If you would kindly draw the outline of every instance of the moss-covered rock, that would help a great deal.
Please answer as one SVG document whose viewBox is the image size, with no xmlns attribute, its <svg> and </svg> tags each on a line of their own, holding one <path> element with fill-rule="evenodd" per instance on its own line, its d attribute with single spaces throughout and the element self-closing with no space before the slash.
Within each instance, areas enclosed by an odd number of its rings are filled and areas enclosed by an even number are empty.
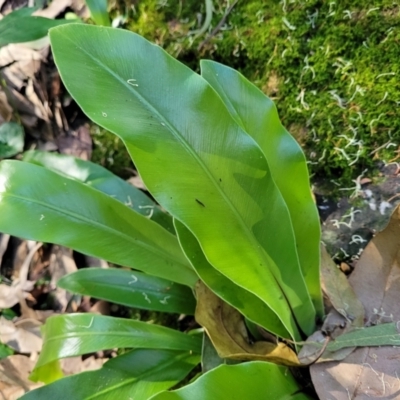
<svg viewBox="0 0 400 400">
<path fill-rule="evenodd" d="M 353 0 L 337 2 L 284 0 L 280 1 L 239 0 L 231 12 L 223 19 L 228 8 L 227 2 L 214 2 L 213 18 L 205 34 L 195 35 L 206 18 L 206 6 L 204 2 L 175 0 L 142 0 L 137 3 L 128 28 L 159 44 L 181 61 L 196 69 L 200 58 L 211 58 L 238 69 L 276 102 L 283 123 L 303 145 L 308 157 L 312 173 L 347 184 L 366 168 L 374 169 L 374 160 L 396 160 L 399 155 L 400 131 L 400 7 L 390 0 L 375 0 L 373 5 Z M 218 31 L 210 34 L 219 25 Z"/>
</svg>

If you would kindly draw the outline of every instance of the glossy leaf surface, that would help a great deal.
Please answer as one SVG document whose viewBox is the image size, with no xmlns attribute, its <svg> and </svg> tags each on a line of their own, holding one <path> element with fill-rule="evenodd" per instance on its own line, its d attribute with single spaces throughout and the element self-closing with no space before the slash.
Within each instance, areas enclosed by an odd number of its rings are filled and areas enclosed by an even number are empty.
<svg viewBox="0 0 400 400">
<path fill-rule="evenodd" d="M 53 383 L 30 392 L 20 399 L 27 400 L 60 399 L 87 400 L 92 399 L 101 400 L 128 399 L 146 400 L 156 393 L 174 386 L 188 374 L 199 362 L 199 355 L 192 355 L 188 352 L 181 352 L 166 350 L 159 350 L 137 349 L 112 359 L 105 363 L 101 369 L 82 373 L 64 378 Z"/>
<path fill-rule="evenodd" d="M 174 230 L 171 217 L 160 209 L 151 199 L 140 190 L 120 178 L 101 166 L 91 162 L 67 155 L 40 151 L 28 151 L 24 153 L 23 160 L 38 165 L 43 166 L 67 177 L 75 179 L 101 191 L 118 200 L 128 207 L 158 223 L 170 232 L 174 234 Z"/>
<path fill-rule="evenodd" d="M 76 25 L 71 29 L 64 27 L 53 29 L 50 33 L 54 57 L 62 78 L 68 90 L 89 117 L 98 124 L 115 133 L 124 141 L 147 187 L 159 203 L 172 215 L 182 222 L 194 233 L 211 264 L 236 284 L 245 288 L 266 303 L 280 318 L 290 333 L 295 329 L 282 292 L 282 286 L 303 331 L 309 332 L 313 330 L 315 312 L 297 265 L 281 265 L 294 271 L 282 279 L 281 272 L 268 253 L 270 240 L 287 241 L 290 248 L 294 246 L 288 211 L 282 204 L 281 197 L 274 184 L 265 157 L 255 141 L 234 122 L 220 98 L 205 80 L 175 60 L 160 48 L 131 32 L 106 28 Z M 297 276 L 296 287 L 292 287 L 293 276 Z M 76 79 L 76 70 L 80 70 L 80 80 Z M 279 225 L 270 224 L 278 219 Z"/>
<path fill-rule="evenodd" d="M 208 372 L 187 386 L 172 392 L 162 392 L 152 397 L 152 400 L 203 400 L 207 399 L 218 400 L 240 400 L 244 399 L 259 400 L 273 399 L 274 400 L 307 400 L 311 398 L 300 392 L 299 386 L 286 367 L 282 367 L 266 362 L 260 362 L 256 361 L 235 365 L 222 365 Z"/>
<path fill-rule="evenodd" d="M 89 296 L 105 300 L 130 307 L 164 312 L 179 313 L 194 315 L 195 301 L 192 290 L 185 286 L 176 283 L 135 271 L 134 272 L 120 269 L 112 268 L 107 269 L 99 268 L 85 268 L 64 276 L 58 281 L 57 285 L 71 292 Z"/>
<path fill-rule="evenodd" d="M 208 60 L 201 60 L 201 74 L 220 95 L 235 121 L 250 135 L 256 140 L 266 157 L 274 180 L 280 191 L 289 210 L 294 231 L 299 259 L 308 289 L 320 316 L 323 316 L 323 306 L 319 278 L 319 258 L 320 226 L 318 212 L 311 195 L 308 172 L 305 157 L 298 143 L 281 124 L 275 105 L 269 98 L 237 71 L 221 64 Z M 276 254 L 272 257 L 279 262 L 281 252 L 288 252 L 287 242 L 281 242 L 283 247 L 274 247 Z"/>
<path fill-rule="evenodd" d="M 71 20 L 59 19 L 55 20 L 37 16 L 30 16 L 37 9 L 33 8 L 21 8 L 5 16 L 0 22 L 0 47 L 4 46 L 11 43 L 18 43 L 32 41 L 39 39 L 47 35 L 49 29 L 61 25 L 71 23 Z"/>
<path fill-rule="evenodd" d="M 42 331 L 44 342 L 43 348 L 32 374 L 33 378 L 37 369 L 55 360 L 95 352 L 101 350 L 117 348 L 146 348 L 189 351 L 197 354 L 201 354 L 201 337 L 190 335 L 158 325 L 154 325 L 139 321 L 86 313 L 55 316 L 47 319 Z"/>
<path fill-rule="evenodd" d="M 242 314 L 267 330 L 281 337 L 291 336 L 280 320 L 272 310 L 263 302 L 257 297 L 250 292 L 236 285 L 230 280 L 215 269 L 207 260 L 198 242 L 191 232 L 179 221 L 174 220 L 175 227 L 180 244 L 187 258 L 203 282 L 215 293 L 233 307 L 240 311 Z M 295 330 L 294 333 L 296 340 L 301 340 L 299 333 Z"/>
<path fill-rule="evenodd" d="M 28 239 L 60 244 L 111 262 L 141 270 L 147 273 L 190 286 L 196 282 L 197 276 L 188 264 L 175 237 L 160 226 L 108 196 L 79 182 L 61 176 L 49 170 L 32 164 L 16 161 L 2 161 L 0 167 L 0 231 Z"/>
<path fill-rule="evenodd" d="M 4 122 L 0 127 L 0 159 L 4 158 L 11 157 L 23 150 L 24 142 L 24 131 L 21 125 L 13 122 Z"/>
</svg>

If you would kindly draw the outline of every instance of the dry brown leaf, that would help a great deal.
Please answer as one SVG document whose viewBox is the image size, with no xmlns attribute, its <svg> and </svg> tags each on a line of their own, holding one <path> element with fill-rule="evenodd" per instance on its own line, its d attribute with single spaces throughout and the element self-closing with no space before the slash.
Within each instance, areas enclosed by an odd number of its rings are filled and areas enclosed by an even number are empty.
<svg viewBox="0 0 400 400">
<path fill-rule="evenodd" d="M 325 342 L 327 333 L 333 339 L 355 327 L 360 327 L 364 326 L 365 311 L 362 304 L 355 294 L 353 289 L 350 285 L 347 278 L 335 264 L 327 252 L 325 246 L 321 246 L 321 282 L 324 293 L 328 298 L 330 303 L 333 308 L 325 320 L 321 330 L 316 332 L 307 339 L 307 344 L 303 346 L 299 354 L 299 359 L 303 365 L 314 361 L 318 358 L 317 362 L 323 362 L 335 360 L 342 360 L 354 351 L 356 347 L 341 349 L 335 352 L 325 351 L 321 357 L 318 356 L 321 348 L 314 345 L 315 342 L 322 344 Z"/>
<path fill-rule="evenodd" d="M 400 347 L 383 346 L 375 347 L 358 348 L 342 362 L 332 362 L 317 364 L 311 367 L 312 379 L 317 392 L 321 399 L 347 400 L 396 399 L 400 398 Z M 399 205 L 393 213 L 388 225 L 382 232 L 378 233 L 365 249 L 350 279 L 354 291 L 365 308 L 367 326 L 385 322 L 400 321 L 400 223 L 400 210 Z"/>
<path fill-rule="evenodd" d="M 26 79 L 29 78 L 33 79 L 35 75 L 38 71 L 42 62 L 47 58 L 49 47 L 47 43 L 39 50 L 33 48 L 25 44 L 11 44 L 0 49 L 0 67 L 5 67 L 2 71 L 8 87 L 11 86 L 18 90 L 20 90 L 25 84 Z"/>
<path fill-rule="evenodd" d="M 332 352 L 325 350 L 321 356 L 321 347 L 326 343 L 328 333 L 330 338 L 334 338 L 348 331 L 347 325 L 348 321 L 334 309 L 328 314 L 328 315 L 324 322 L 322 328 L 314 333 L 307 339 L 306 343 L 302 348 L 298 356 L 300 362 L 304 365 L 316 362 L 325 362 L 335 360 L 342 360 L 354 351 L 356 347 L 351 347 L 345 348 Z M 320 345 L 316 347 L 315 342 Z"/>
<path fill-rule="evenodd" d="M 35 362 L 26 356 L 20 355 L 13 355 L 1 360 L 0 361 L 0 400 L 15 400 L 21 397 L 25 393 L 38 387 L 42 386 L 42 384 L 31 382 L 28 378 L 34 366 Z"/>
<path fill-rule="evenodd" d="M 9 122 L 11 119 L 13 110 L 8 101 L 6 94 L 2 91 L 0 91 L 0 123 Z"/>
<path fill-rule="evenodd" d="M 33 108 L 34 115 L 48 123 L 52 115 L 52 112 L 47 101 L 42 98 L 40 98 L 36 88 L 34 87 L 34 83 L 32 79 L 29 79 L 26 85 L 25 92 L 25 98 L 29 101 Z"/>
<path fill-rule="evenodd" d="M 0 284 L 0 309 L 10 308 L 19 303 L 21 296 L 27 297 L 29 292 L 34 288 L 34 282 L 26 281 L 25 283 L 21 283 L 17 282 L 15 286 L 13 285 L 10 286 L 5 284 Z"/>
<path fill-rule="evenodd" d="M 60 311 L 65 311 L 68 304 L 72 296 L 72 294 L 64 289 L 58 288 L 56 285 L 58 280 L 64 276 L 70 273 L 77 271 L 77 267 L 75 262 L 73 258 L 73 253 L 71 249 L 66 248 L 62 246 L 54 245 L 52 249 L 52 253 L 50 257 L 50 261 L 49 270 L 51 274 L 51 280 L 50 285 L 53 290 L 52 295 L 57 303 L 57 308 Z"/>
<path fill-rule="evenodd" d="M 147 190 L 147 189 L 144 183 L 139 175 L 137 173 L 137 175 L 132 177 L 127 180 L 127 182 L 139 189 L 143 190 Z"/>
<path fill-rule="evenodd" d="M 25 258 L 19 270 L 19 277 L 13 281 L 11 286 L 0 284 L 0 308 L 8 308 L 12 307 L 19 302 L 21 298 L 27 297 L 27 292 L 33 289 L 34 282 L 28 281 L 27 276 L 28 278 L 29 267 L 33 257 L 37 251 L 42 245 L 42 243 L 38 243 L 33 245 L 30 249 L 28 254 Z"/>
<path fill-rule="evenodd" d="M 94 305 L 91 307 L 89 312 L 104 315 L 110 315 L 110 303 L 106 301 L 102 300 L 98 300 L 100 301 L 96 301 Z"/>
<path fill-rule="evenodd" d="M 250 343 L 244 321 L 242 315 L 235 309 L 223 301 L 218 297 L 201 282 L 197 282 L 196 291 L 197 303 L 195 317 L 197 322 L 204 327 L 220 357 L 224 358 L 242 360 L 257 360 L 268 361 L 289 366 L 298 366 L 299 362 L 295 353 L 292 349 L 283 343 L 272 343 L 264 341 L 258 341 L 254 343 Z"/>
<path fill-rule="evenodd" d="M 347 278 L 335 264 L 326 250 L 325 246 L 321 246 L 321 282 L 324 292 L 328 297 L 332 305 L 336 310 L 340 314 L 345 318 L 349 325 L 356 327 L 362 327 L 364 323 L 365 312 L 362 304 L 355 294 L 353 289 L 350 285 Z"/>
<path fill-rule="evenodd" d="M 42 340 L 40 330 L 41 323 L 33 319 L 26 319 L 14 322 L 6 319 L 2 316 L 0 316 L 0 342 L 4 343 L 16 351 L 22 353 L 27 353 L 40 352 L 42 345 Z"/>
<path fill-rule="evenodd" d="M 85 123 L 73 130 L 69 130 L 68 133 L 64 134 L 57 139 L 58 146 L 61 153 L 74 156 L 86 160 L 90 160 L 92 152 L 92 140 L 90 134 L 90 128 L 89 124 Z"/>
<path fill-rule="evenodd" d="M 4 234 L 0 234 L 0 264 L 1 266 L 3 256 L 5 252 L 7 250 L 8 242 L 9 244 L 10 235 Z"/>
<path fill-rule="evenodd" d="M 101 359 L 103 358 L 95 358 L 93 355 L 83 360 L 81 356 L 76 357 L 72 357 L 66 358 L 60 360 L 60 365 L 63 372 L 65 376 L 80 373 L 86 371 L 90 371 L 98 369 L 108 360 L 107 358 Z"/>
</svg>

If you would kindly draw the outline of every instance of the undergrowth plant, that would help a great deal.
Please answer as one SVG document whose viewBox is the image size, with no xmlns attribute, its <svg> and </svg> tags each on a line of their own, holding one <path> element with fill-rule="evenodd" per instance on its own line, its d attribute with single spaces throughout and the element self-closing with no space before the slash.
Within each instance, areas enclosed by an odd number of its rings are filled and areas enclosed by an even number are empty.
<svg viewBox="0 0 400 400">
<path fill-rule="evenodd" d="M 305 158 L 298 144 L 282 126 L 273 102 L 236 71 L 213 61 L 201 61 L 201 76 L 178 62 L 159 47 L 131 32 L 109 28 L 71 24 L 51 29 L 50 36 L 54 58 L 65 87 L 90 119 L 122 139 L 146 186 L 156 202 L 100 166 L 70 157 L 40 152 L 27 152 L 23 161 L 4 161 L 0 163 L 0 231 L 24 238 L 60 244 L 131 269 L 83 269 L 62 279 L 59 285 L 74 292 L 141 309 L 193 315 L 203 329 L 183 332 L 144 322 L 91 314 L 62 315 L 49 318 L 43 328 L 44 348 L 30 378 L 50 384 L 26 394 L 23 399 L 63 398 L 84 399 L 94 398 L 177 399 L 275 398 L 308 399 L 286 367 L 300 365 L 297 356 L 300 342 L 313 333 L 323 312 L 319 273 L 320 233 L 318 214 L 311 195 Z M 62 378 L 59 359 L 114 348 L 122 349 L 120 355 L 108 361 L 101 369 Z M 184 379 L 200 362 L 204 374 L 184 388 L 171 392 L 166 391 Z"/>
</svg>

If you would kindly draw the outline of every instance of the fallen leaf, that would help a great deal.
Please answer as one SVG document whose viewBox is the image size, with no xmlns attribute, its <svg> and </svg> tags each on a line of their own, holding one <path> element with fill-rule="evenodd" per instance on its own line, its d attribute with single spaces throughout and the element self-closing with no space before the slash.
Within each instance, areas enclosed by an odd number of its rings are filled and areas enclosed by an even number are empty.
<svg viewBox="0 0 400 400">
<path fill-rule="evenodd" d="M 64 276 L 70 273 L 77 271 L 77 267 L 73 258 L 73 254 L 72 250 L 62 246 L 54 245 L 51 252 L 49 270 L 51 277 L 50 286 L 52 290 L 52 298 L 56 303 L 53 308 L 63 312 L 66 310 L 68 304 L 72 297 L 72 294 L 61 288 L 57 287 L 57 281 Z"/>
<path fill-rule="evenodd" d="M 332 352 L 327 348 L 321 353 L 321 346 L 328 345 L 327 340 L 327 336 L 329 336 L 329 340 L 337 337 L 346 332 L 348 321 L 334 309 L 327 316 L 321 329 L 317 331 L 308 338 L 305 345 L 302 348 L 298 356 L 300 362 L 304 365 L 336 360 L 337 361 L 342 360 L 354 351 L 356 347 L 344 348 Z"/>
<path fill-rule="evenodd" d="M 0 308 L 9 308 L 19 303 L 20 299 L 27 297 L 28 293 L 27 292 L 33 289 L 34 283 L 27 279 L 30 265 L 32 259 L 37 251 L 42 245 L 42 243 L 37 243 L 30 249 L 28 254 L 24 260 L 19 270 L 19 277 L 12 282 L 11 286 L 4 284 L 0 284 Z"/>
<path fill-rule="evenodd" d="M 90 134 L 90 128 L 89 124 L 85 123 L 73 129 L 70 129 L 67 133 L 63 133 L 57 140 L 59 151 L 63 154 L 71 155 L 88 161 L 91 157 L 92 151 L 92 140 Z"/>
<path fill-rule="evenodd" d="M 311 367 L 311 374 L 313 383 L 319 397 L 323 399 L 348 400 L 362 400 L 378 398 L 392 399 L 400 398 L 399 362 L 400 358 L 400 348 L 396 346 L 382 346 L 380 347 L 360 347 L 341 362 L 331 362 L 316 364 Z M 393 213 L 387 227 L 375 236 L 365 249 L 356 267 L 349 280 L 357 297 L 364 306 L 366 317 L 366 326 L 371 326 L 389 322 L 397 324 L 400 319 L 400 252 L 400 209 L 398 206 Z"/>
<path fill-rule="evenodd" d="M 98 300 L 100 301 L 96 301 L 94 305 L 90 308 L 89 312 L 104 315 L 110 315 L 110 303 L 106 301 L 102 300 Z"/>
<path fill-rule="evenodd" d="M 357 327 L 362 327 L 364 324 L 364 319 L 365 313 L 364 308 L 361 302 L 357 297 L 353 289 L 350 285 L 347 278 L 335 264 L 326 250 L 325 246 L 321 245 L 321 282 L 324 292 L 328 297 L 332 305 L 336 310 L 340 314 L 345 318 L 349 325 Z"/>
<path fill-rule="evenodd" d="M 250 342 L 247 332 L 243 317 L 238 311 L 220 299 L 200 281 L 196 285 L 197 308 L 196 306 L 195 318 L 198 323 L 204 327 L 219 356 L 224 359 L 249 360 L 257 360 L 268 361 L 289 366 L 297 366 L 300 364 L 294 351 L 288 346 L 282 342 L 274 343 L 263 341 Z"/>
<path fill-rule="evenodd" d="M 330 344 L 321 356 L 320 352 L 321 347 L 327 339 L 327 334 L 330 339 L 334 339 L 346 333 L 355 327 L 362 327 L 364 324 L 365 313 L 363 305 L 357 297 L 347 278 L 335 264 L 327 252 L 325 246 L 321 245 L 321 283 L 324 294 L 328 297 L 330 305 L 333 309 L 329 313 L 321 329 L 309 337 L 299 353 L 299 359 L 302 364 L 306 364 L 314 362 L 323 362 L 335 360 L 342 360 L 354 351 L 356 347 L 335 349 Z"/>
<path fill-rule="evenodd" d="M 137 175 L 132 177 L 127 180 L 127 182 L 139 189 L 143 190 L 147 190 L 147 189 L 144 183 L 139 175 L 137 173 Z"/>
<path fill-rule="evenodd" d="M 0 315 L 0 341 L 20 353 L 27 353 L 40 352 L 42 345 L 42 340 L 40 330 L 41 323 L 33 319 L 26 319 L 14 322 L 7 319 Z"/>
<path fill-rule="evenodd" d="M 12 117 L 12 114 L 13 110 L 9 103 L 6 95 L 4 92 L 0 91 L 0 123 L 2 123 L 10 121 Z"/>
<path fill-rule="evenodd" d="M 21 397 L 25 393 L 38 387 L 42 386 L 42 384 L 31 382 L 28 377 L 33 369 L 35 362 L 26 356 L 20 355 L 12 355 L 0 361 L 0 399 L 11 400 L 15 400 Z"/>
<path fill-rule="evenodd" d="M 104 362 L 108 360 L 107 358 L 101 359 L 103 358 L 96 358 L 93 356 L 88 357 L 83 360 L 81 356 L 75 357 L 64 358 L 60 360 L 60 365 L 63 372 L 65 376 L 76 374 L 81 372 L 95 370 L 100 368 L 104 363 Z"/>
<path fill-rule="evenodd" d="M 5 46 L 0 49 L 0 66 L 1 68 L 7 83 L 7 87 L 11 86 L 19 91 L 23 87 L 25 86 L 25 83 L 28 78 L 33 78 L 40 68 L 41 62 L 45 60 L 48 54 L 49 48 L 48 44 L 41 49 L 37 50 L 21 43 L 22 44 L 12 44 Z M 10 104 L 14 104 L 11 101 Z"/>
</svg>

